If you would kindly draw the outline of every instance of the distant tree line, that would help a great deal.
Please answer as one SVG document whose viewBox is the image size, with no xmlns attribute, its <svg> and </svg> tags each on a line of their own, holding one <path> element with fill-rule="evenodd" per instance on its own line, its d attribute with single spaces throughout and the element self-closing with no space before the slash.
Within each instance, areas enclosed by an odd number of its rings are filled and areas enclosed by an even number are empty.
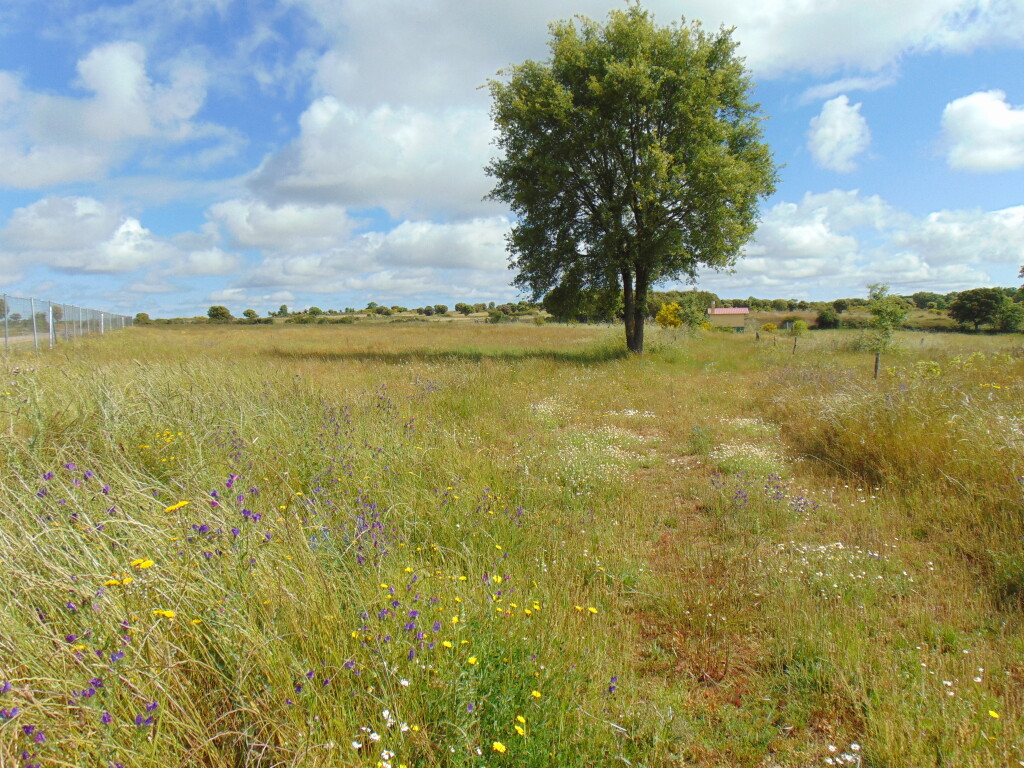
<svg viewBox="0 0 1024 768">
<path fill-rule="evenodd" d="M 823 301 L 777 298 L 722 298 L 711 291 L 693 290 L 649 291 L 646 303 L 646 319 L 653 321 L 668 306 L 668 312 L 661 317 L 678 319 L 680 324 L 693 328 L 705 321 L 709 307 L 730 308 L 744 307 L 754 312 L 818 313 L 814 324 L 818 329 L 871 327 L 871 309 L 878 306 L 876 298 L 854 297 Z M 951 319 L 963 329 L 1005 332 L 1024 331 L 1024 286 L 980 288 L 944 293 L 921 291 L 906 295 L 885 294 L 886 304 L 901 309 L 903 319 L 910 310 L 923 310 Z M 588 288 L 564 281 L 546 294 L 540 302 L 456 302 L 453 312 L 462 316 L 486 314 L 486 322 L 499 323 L 529 315 L 537 316 L 543 311 L 559 322 L 600 323 L 623 321 L 624 312 L 622 293 L 618 290 Z M 248 324 L 270 324 L 277 318 L 289 323 L 353 323 L 357 315 L 368 316 L 416 315 L 422 317 L 451 316 L 450 308 L 444 304 L 426 305 L 410 309 L 400 305 L 386 305 L 371 301 L 363 308 L 325 309 L 315 306 L 291 311 L 285 303 L 262 318 L 254 309 L 246 309 L 238 319 L 223 305 L 210 306 L 205 317 L 152 320 L 147 312 L 137 313 L 135 324 L 200 322 Z M 794 315 L 779 321 L 804 319 Z M 8 320 L 22 320 L 12 314 Z M 1024 278 L 1024 266 L 1019 277 Z"/>
</svg>

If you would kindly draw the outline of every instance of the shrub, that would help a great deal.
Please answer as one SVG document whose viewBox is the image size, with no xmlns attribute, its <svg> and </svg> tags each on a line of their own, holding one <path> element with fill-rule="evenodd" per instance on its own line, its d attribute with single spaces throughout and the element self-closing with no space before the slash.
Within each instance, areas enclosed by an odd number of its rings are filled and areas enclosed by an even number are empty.
<svg viewBox="0 0 1024 768">
<path fill-rule="evenodd" d="M 820 329 L 835 329 L 840 327 L 840 319 L 839 314 L 833 309 L 827 308 L 820 311 L 816 319 L 816 327 Z"/>
<path fill-rule="evenodd" d="M 680 327 L 683 321 L 681 315 L 679 304 L 673 302 L 663 304 L 657 314 L 655 322 L 663 328 L 670 328 L 674 329 Z"/>
</svg>

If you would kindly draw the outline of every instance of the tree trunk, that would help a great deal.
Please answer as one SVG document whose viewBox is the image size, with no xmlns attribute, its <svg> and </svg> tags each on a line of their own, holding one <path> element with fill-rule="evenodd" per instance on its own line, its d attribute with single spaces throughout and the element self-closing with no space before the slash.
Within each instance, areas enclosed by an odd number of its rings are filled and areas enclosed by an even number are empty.
<svg viewBox="0 0 1024 768">
<path fill-rule="evenodd" d="M 648 278 L 646 269 L 638 267 L 636 271 L 636 284 L 631 286 L 632 280 L 626 281 L 630 288 L 624 292 L 624 302 L 626 306 L 626 348 L 635 354 L 643 353 L 643 334 L 644 320 L 647 316 L 647 298 Z M 630 273 L 624 272 L 624 276 Z"/>
<path fill-rule="evenodd" d="M 633 276 L 630 270 L 623 270 L 621 275 L 623 284 L 624 322 L 626 335 L 627 349 L 634 352 L 633 341 L 635 333 L 635 296 L 633 284 Z"/>
</svg>

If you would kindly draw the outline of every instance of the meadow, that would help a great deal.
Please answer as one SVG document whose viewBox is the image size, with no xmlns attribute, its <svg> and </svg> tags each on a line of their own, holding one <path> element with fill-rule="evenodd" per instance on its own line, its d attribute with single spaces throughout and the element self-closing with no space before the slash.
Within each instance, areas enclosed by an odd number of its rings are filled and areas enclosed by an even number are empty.
<svg viewBox="0 0 1024 768">
<path fill-rule="evenodd" d="M 1024 766 L 1024 344 L 1020 336 L 901 333 L 877 381 L 853 331 L 817 332 L 799 340 L 742 334 L 650 332 L 645 356 L 626 356 L 620 327 L 412 323 L 395 325 L 138 327 L 72 341 L 37 357 L 17 349 L 2 363 L 0 406 L 0 766 L 246 766 L 761 766 Z"/>
</svg>

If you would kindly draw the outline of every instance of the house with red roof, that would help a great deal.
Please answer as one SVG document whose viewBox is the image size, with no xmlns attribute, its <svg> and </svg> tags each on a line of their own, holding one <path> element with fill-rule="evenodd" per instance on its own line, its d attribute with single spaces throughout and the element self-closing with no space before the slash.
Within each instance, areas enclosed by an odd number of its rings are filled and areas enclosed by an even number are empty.
<svg viewBox="0 0 1024 768">
<path fill-rule="evenodd" d="M 713 304 L 707 311 L 709 323 L 714 327 L 728 327 L 732 328 L 737 332 L 742 332 L 745 330 L 746 322 L 750 312 L 748 308 L 744 307 L 726 307 L 716 308 Z"/>
</svg>

